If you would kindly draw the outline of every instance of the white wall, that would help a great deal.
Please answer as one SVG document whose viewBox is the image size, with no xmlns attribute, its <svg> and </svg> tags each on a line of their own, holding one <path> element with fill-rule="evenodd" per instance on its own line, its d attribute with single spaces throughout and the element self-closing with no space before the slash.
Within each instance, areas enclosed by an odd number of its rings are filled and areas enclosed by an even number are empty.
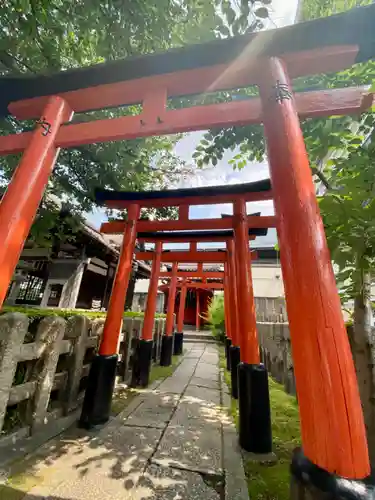
<svg viewBox="0 0 375 500">
<path fill-rule="evenodd" d="M 280 266 L 271 264 L 257 264 L 253 263 L 252 268 L 252 272 L 254 292 L 254 297 L 264 297 L 271 298 L 284 297 L 284 288 Z"/>
</svg>

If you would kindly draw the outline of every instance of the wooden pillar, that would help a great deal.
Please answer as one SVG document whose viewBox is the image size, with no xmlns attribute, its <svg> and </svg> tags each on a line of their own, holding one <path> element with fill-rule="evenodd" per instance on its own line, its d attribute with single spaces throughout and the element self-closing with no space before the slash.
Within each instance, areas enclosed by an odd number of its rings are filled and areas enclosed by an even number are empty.
<svg viewBox="0 0 375 500">
<path fill-rule="evenodd" d="M 231 394 L 233 398 L 238 398 L 238 365 L 240 362 L 239 320 L 238 299 L 238 294 L 236 270 L 235 249 L 234 239 L 227 242 L 228 269 L 227 268 L 230 291 L 230 306 L 231 312 L 230 316 L 231 324 L 231 345 L 229 348 L 229 357 L 228 366 L 230 366 L 231 374 Z"/>
<path fill-rule="evenodd" d="M 132 264 L 136 238 L 136 226 L 140 211 L 139 205 L 131 205 L 128 210 L 128 219 L 126 223 L 121 251 L 114 280 L 107 314 L 103 332 L 101 344 L 99 350 L 99 355 L 112 355 L 117 353 L 119 339 L 123 316 L 126 296 L 130 275 L 132 271 Z"/>
<path fill-rule="evenodd" d="M 153 337 L 158 288 L 158 282 L 160 270 L 162 243 L 157 241 L 155 249 L 155 255 L 153 260 L 149 287 L 147 296 L 147 300 L 141 337 L 137 345 L 133 365 L 131 386 L 135 386 L 148 387 L 149 381 L 150 373 L 154 347 Z"/>
<path fill-rule="evenodd" d="M 200 292 L 197 288 L 196 290 L 196 331 L 199 331 L 200 329 Z"/>
<path fill-rule="evenodd" d="M 168 298 L 167 310 L 166 329 L 166 335 L 171 336 L 173 332 L 174 320 L 175 302 L 177 285 L 177 281 L 178 263 L 174 262 L 172 266 L 172 275 L 171 277 Z"/>
<path fill-rule="evenodd" d="M 224 277 L 223 281 L 224 293 L 224 308 L 225 330 L 225 340 L 224 338 L 225 348 L 226 366 L 227 370 L 231 370 L 231 357 L 230 350 L 232 343 L 232 337 L 231 330 L 232 326 L 231 319 L 231 303 L 230 294 L 229 269 L 229 263 L 225 261 L 224 266 Z"/>
<path fill-rule="evenodd" d="M 187 289 L 187 281 L 185 277 L 182 281 L 182 285 L 180 289 L 180 300 L 179 305 L 177 326 L 177 330 L 174 334 L 174 340 L 173 353 L 176 355 L 181 355 L 183 352 L 184 332 L 183 334 L 184 325 L 185 305 L 186 301 Z"/>
<path fill-rule="evenodd" d="M 256 327 L 256 318 L 253 291 L 251 269 L 249 254 L 249 243 L 247 219 L 246 202 L 242 199 L 238 199 L 233 204 L 235 220 L 234 227 L 235 251 L 237 286 L 237 295 L 239 315 L 238 314 L 239 326 L 239 337 L 241 361 L 255 365 L 260 363 L 259 350 Z"/>
<path fill-rule="evenodd" d="M 162 339 L 162 343 L 160 361 L 160 366 L 170 366 L 172 359 L 172 355 L 174 351 L 174 337 L 173 333 L 174 321 L 175 301 L 177 285 L 178 262 L 174 262 L 172 266 L 172 273 L 170 282 L 168 299 L 167 308 L 167 314 L 165 334 Z M 181 348 L 182 350 L 182 343 Z"/>
<path fill-rule="evenodd" d="M 147 302 L 145 311 L 144 318 L 142 333 L 142 340 L 152 340 L 153 336 L 153 333 L 155 317 L 158 289 L 159 277 L 161 260 L 162 242 L 156 242 L 155 247 L 155 255 L 153 260 L 148 292 L 147 297 Z"/>
<path fill-rule="evenodd" d="M 285 289 L 301 422 L 303 450 L 306 456 L 316 465 L 331 473 L 348 478 L 363 478 L 370 473 L 365 429 L 354 367 L 322 221 L 316 198 L 314 185 L 290 82 L 283 61 L 277 58 L 270 58 L 264 65 L 260 87 L 264 124 L 280 247 L 280 257 Z"/>
<path fill-rule="evenodd" d="M 229 285 L 228 266 L 228 262 L 224 263 L 224 299 L 224 306 L 225 328 L 225 333 L 227 338 L 230 339 L 232 338 L 231 333 L 230 304 L 230 290 Z"/>
<path fill-rule="evenodd" d="M 178 315 L 178 323 L 177 330 L 179 333 L 183 332 L 184 324 L 184 319 L 185 307 L 187 291 L 186 278 L 184 278 L 182 284 L 180 294 L 180 299 Z"/>
<path fill-rule="evenodd" d="M 231 312 L 230 316 L 231 324 L 231 329 L 232 345 L 239 347 L 239 335 L 238 312 L 237 289 L 236 269 L 235 258 L 235 250 L 234 241 L 230 240 L 227 244 L 228 258 L 228 270 L 227 268 L 230 293 L 229 297 L 230 299 L 230 306 Z"/>
<path fill-rule="evenodd" d="M 128 207 L 128 217 L 125 228 L 121 250 L 113 285 L 107 314 L 98 355 L 94 359 L 91 365 L 80 421 L 80 426 L 88 429 L 104 423 L 109 419 L 111 412 L 111 405 L 117 369 L 118 357 L 117 353 L 127 291 L 130 275 L 132 271 L 133 256 L 137 232 L 136 227 L 140 212 L 140 206 L 135 204 Z"/>
<path fill-rule="evenodd" d="M 28 235 L 60 149 L 55 146 L 55 139 L 62 123 L 69 121 L 73 113 L 66 102 L 61 97 L 53 96 L 48 98 L 46 106 L 36 128 L 5 193 L 0 204 L 0 308 L 6 296 L 9 285 L 23 248 L 24 243 Z"/>
</svg>

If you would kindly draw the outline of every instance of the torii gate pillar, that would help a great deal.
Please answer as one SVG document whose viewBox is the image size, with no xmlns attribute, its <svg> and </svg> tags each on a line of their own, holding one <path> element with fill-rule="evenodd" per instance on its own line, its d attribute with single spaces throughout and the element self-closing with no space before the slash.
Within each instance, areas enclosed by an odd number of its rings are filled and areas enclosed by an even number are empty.
<svg viewBox="0 0 375 500">
<path fill-rule="evenodd" d="M 237 372 L 238 382 L 239 416 L 239 440 L 241 447 L 247 451 L 263 456 L 272 453 L 272 438 L 269 391 L 267 369 L 260 363 L 259 348 L 256 326 L 256 319 L 251 267 L 249 256 L 248 230 L 246 218 L 246 204 L 244 199 L 234 201 L 233 208 L 236 219 L 234 230 L 237 278 L 239 317 L 239 327 L 240 361 Z"/>
<path fill-rule="evenodd" d="M 173 330 L 174 324 L 174 316 L 175 302 L 177 286 L 177 282 L 178 262 L 174 262 L 172 266 L 172 274 L 169 291 L 167 307 L 167 311 L 166 328 L 165 335 L 163 335 L 162 342 L 160 361 L 160 366 L 170 366 L 172 362 L 173 346 L 174 334 Z"/>
<path fill-rule="evenodd" d="M 155 246 L 155 255 L 152 263 L 152 267 L 145 312 L 141 338 L 138 343 L 133 367 L 132 378 L 132 386 L 148 387 L 154 345 L 153 338 L 155 315 L 157 302 L 158 284 L 160 270 L 162 243 L 158 241 Z"/>
<path fill-rule="evenodd" d="M 280 246 L 280 258 L 285 288 L 301 424 L 303 452 L 295 452 L 291 470 L 297 485 L 305 488 L 307 483 L 312 490 L 322 490 L 322 468 L 327 477 L 325 483 L 334 482 L 337 476 L 348 479 L 360 479 L 369 475 L 370 471 L 365 428 L 355 371 L 323 225 L 316 198 L 314 185 L 291 86 L 284 62 L 274 57 L 265 61 L 260 88 L 264 124 Z M 307 477 L 305 484 L 301 484 L 301 477 Z"/>
<path fill-rule="evenodd" d="M 230 363 L 230 349 L 232 342 L 231 325 L 230 312 L 231 314 L 230 307 L 230 296 L 229 275 L 228 268 L 229 266 L 227 261 L 224 265 L 224 303 L 225 325 L 225 345 L 226 367 L 229 372 L 231 368 Z"/>
<path fill-rule="evenodd" d="M 187 294 L 187 290 L 186 279 L 184 279 L 180 292 L 180 300 L 178 313 L 177 330 L 174 335 L 174 355 L 181 355 L 183 352 L 183 336 L 184 318 L 186 298 Z"/>
</svg>

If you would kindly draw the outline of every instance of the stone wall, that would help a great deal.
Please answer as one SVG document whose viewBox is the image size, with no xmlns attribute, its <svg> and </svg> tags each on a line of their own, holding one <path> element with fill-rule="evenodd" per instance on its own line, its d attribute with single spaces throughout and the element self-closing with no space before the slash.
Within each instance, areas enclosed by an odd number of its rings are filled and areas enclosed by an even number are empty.
<svg viewBox="0 0 375 500">
<path fill-rule="evenodd" d="M 260 347 L 261 359 L 268 371 L 277 382 L 284 385 L 285 391 L 291 394 L 295 395 L 295 382 L 289 330 L 289 323 L 259 322 L 258 320 L 257 325 Z"/>
<path fill-rule="evenodd" d="M 255 297 L 255 306 L 257 321 L 264 322 L 281 323 L 285 323 L 288 321 L 287 317 L 285 297 Z"/>
<path fill-rule="evenodd" d="M 0 316 L 0 448 L 13 445 L 18 440 L 40 432 L 47 435 L 49 424 L 55 423 L 57 419 L 62 419 L 78 409 L 83 399 L 85 386 L 91 363 L 99 344 L 104 324 L 104 318 L 91 320 L 83 316 L 74 316 L 67 320 L 57 316 L 44 317 L 38 324 L 29 322 L 29 317 L 20 313 L 7 313 Z M 119 363 L 119 381 L 130 382 L 133 355 L 133 350 L 140 335 L 143 322 L 143 318 L 124 318 L 121 337 Z M 160 356 L 161 337 L 164 331 L 165 319 L 160 318 L 155 320 L 154 339 L 154 361 Z"/>
</svg>

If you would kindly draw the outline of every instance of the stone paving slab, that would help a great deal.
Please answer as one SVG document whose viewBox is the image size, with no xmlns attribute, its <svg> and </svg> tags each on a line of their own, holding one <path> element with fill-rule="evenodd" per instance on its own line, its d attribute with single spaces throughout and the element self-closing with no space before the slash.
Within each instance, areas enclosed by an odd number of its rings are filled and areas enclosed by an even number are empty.
<svg viewBox="0 0 375 500">
<path fill-rule="evenodd" d="M 219 380 L 217 368 L 212 365 L 206 364 L 199 364 L 196 369 L 194 373 L 194 376 L 208 380 L 217 381 Z"/>
<path fill-rule="evenodd" d="M 209 482 L 204 480 L 201 474 L 189 471 L 163 467 L 152 463 L 147 469 L 144 475 L 139 482 L 139 488 L 138 492 L 134 494 L 134 498 L 153 500 L 164 500 L 191 499 L 220 500 L 220 494 Z"/>
<path fill-rule="evenodd" d="M 124 419 L 124 425 L 128 426 L 143 427 L 151 427 L 164 429 L 170 420 L 173 412 L 177 405 L 179 398 L 179 394 L 150 394 L 137 408 L 134 412 Z"/>
<path fill-rule="evenodd" d="M 194 376 L 193 376 L 191 380 L 190 385 L 212 389 L 219 390 L 220 386 L 219 379 L 215 380 Z"/>
<path fill-rule="evenodd" d="M 221 434 L 219 426 L 208 426 L 191 428 L 187 425 L 176 426 L 170 425 L 167 429 L 158 447 L 157 451 L 153 457 L 151 462 L 166 466 L 170 466 L 211 474 L 222 474 L 221 461 Z"/>
<path fill-rule="evenodd" d="M 201 360 L 202 364 L 203 363 L 215 365 L 216 368 L 218 365 L 219 359 L 218 354 L 213 352 L 211 353 L 206 353 L 206 352 L 202 355 Z"/>
<path fill-rule="evenodd" d="M 186 401 L 188 399 L 191 401 L 199 403 L 200 405 L 209 404 L 220 405 L 221 401 L 220 400 L 220 391 L 218 390 L 201 387 L 195 386 L 193 385 L 189 385 L 184 394 L 182 401 Z"/>
<path fill-rule="evenodd" d="M 55 496 L 66 499 L 75 500 L 98 498 L 127 498 L 124 494 L 126 490 L 137 483 L 161 437 L 162 430 L 158 429 L 139 428 L 119 426 L 111 424 L 79 448 L 72 444 L 65 455 L 54 462 L 51 467 L 52 471 L 45 472 L 48 478 L 49 499 Z M 31 500 L 36 494 L 43 498 L 47 486 L 42 484 L 33 488 L 29 493 Z M 41 469 L 38 473 L 44 473 Z M 29 500 L 26 496 L 25 500 Z"/>
<path fill-rule="evenodd" d="M 190 379 L 190 377 L 183 376 L 172 380 L 172 379 L 168 378 L 163 382 L 160 385 L 157 390 L 159 393 L 178 394 L 178 395 L 182 393 L 186 388 Z"/>
</svg>

